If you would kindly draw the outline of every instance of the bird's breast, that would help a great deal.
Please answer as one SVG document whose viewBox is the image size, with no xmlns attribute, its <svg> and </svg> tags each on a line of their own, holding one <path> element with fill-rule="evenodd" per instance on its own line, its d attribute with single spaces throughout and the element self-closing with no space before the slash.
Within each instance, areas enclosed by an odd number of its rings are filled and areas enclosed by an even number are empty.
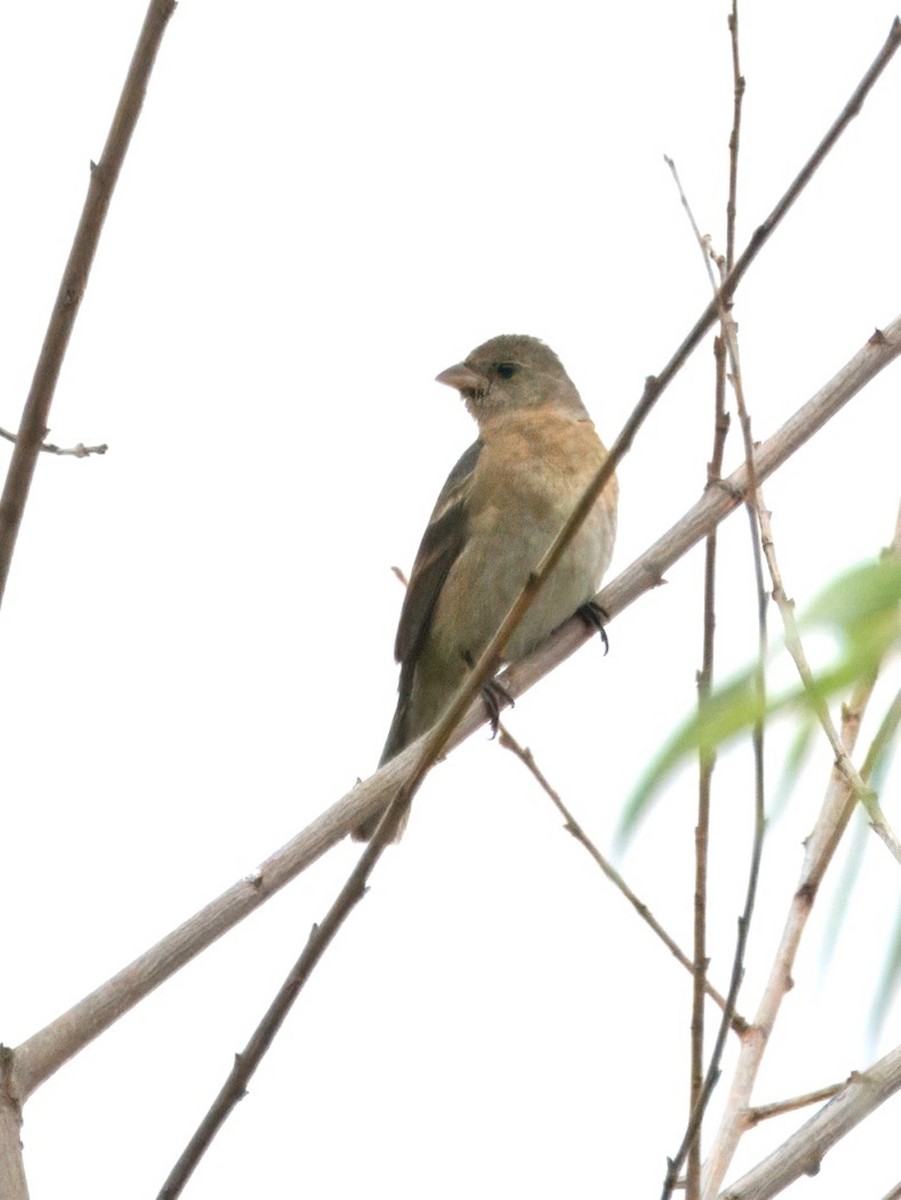
<svg viewBox="0 0 901 1200">
<path fill-rule="evenodd" d="M 482 430 L 483 444 L 467 502 L 466 541 L 448 576 L 436 606 L 431 633 L 445 657 L 480 654 L 607 456 L 591 422 L 553 413 L 534 412 L 499 421 Z M 616 482 L 612 479 L 509 640 L 504 658 L 512 660 L 526 653 L 594 594 L 611 557 L 615 532 Z"/>
</svg>

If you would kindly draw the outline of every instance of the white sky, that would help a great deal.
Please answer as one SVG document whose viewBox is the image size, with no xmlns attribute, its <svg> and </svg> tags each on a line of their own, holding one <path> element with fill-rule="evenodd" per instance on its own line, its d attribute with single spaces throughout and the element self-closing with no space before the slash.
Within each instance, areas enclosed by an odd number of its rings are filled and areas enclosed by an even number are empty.
<svg viewBox="0 0 901 1200">
<path fill-rule="evenodd" d="M 439 486 L 474 431 L 456 396 L 431 380 L 485 338 L 504 331 L 538 334 L 558 351 L 608 441 L 707 301 L 707 281 L 662 156 L 674 156 L 700 225 L 722 246 L 731 87 L 725 4 L 413 4 L 182 3 L 172 20 L 113 205 L 52 410 L 52 440 L 110 443 L 105 459 L 40 462 L 2 612 L 4 810 L 0 1040 L 15 1046 L 264 858 L 374 767 L 393 708 L 396 677 L 391 651 L 401 595 L 390 564 L 408 567 Z M 656 1197 L 686 1113 L 690 982 L 562 830 L 555 812 L 512 759 L 479 733 L 426 782 L 401 847 L 389 854 L 186 1193 L 195 1198 L 269 1195 Z M 66 1066 L 29 1101 L 23 1133 L 32 1198 L 153 1196 L 289 966 L 356 859 L 345 843 Z M 35 1 L 7 6 L 0 21 L 0 150 L 3 158 L 0 425 L 15 428 L 87 184 L 89 159 L 98 159 L 145 7 L 138 0 Z M 766 437 L 899 309 L 901 178 L 897 161 L 901 56 L 749 276 L 738 297 L 745 383 L 757 438 Z M 609 657 L 591 645 L 519 704 L 508 721 L 602 847 L 609 847 L 623 802 L 651 753 L 691 708 L 700 653 L 700 554 L 612 625 Z M 847 5 L 761 0 L 741 13 L 746 80 L 738 240 L 743 245 L 846 101 L 888 32 L 894 9 L 880 0 Z M 788 588 L 802 609 L 824 584 L 889 541 L 898 501 L 899 377 L 897 365 L 851 405 L 766 488 Z M 763 1103 L 842 1079 L 900 1040 L 897 1003 L 875 1042 L 867 1024 L 897 908 L 898 872 L 881 845 L 870 845 L 833 960 L 822 949 L 835 880 L 825 886 L 755 1098 Z M 660 404 L 621 471 L 620 531 L 612 578 L 698 498 L 709 453 L 712 362 L 708 343 Z M 680 775 L 622 862 L 629 880 L 686 947 L 690 934 L 694 779 Z M 768 839 L 741 1011 L 754 1010 L 830 765 L 826 743 Z M 716 778 L 711 975 L 724 988 L 745 877 L 751 793 L 747 751 L 724 757 Z M 793 1197 L 881 1196 L 898 1181 L 897 1100 L 840 1146 Z M 723 528 L 720 666 L 725 674 L 753 653 L 754 623 L 746 521 Z M 733 1178 L 802 1122 L 789 1116 L 745 1139 Z M 773 733 L 768 779 L 775 784 L 789 730 Z M 875 696 L 865 747 L 898 679 Z M 883 802 L 898 827 L 897 765 Z M 726 455 L 730 471 L 741 458 L 736 429 Z"/>
</svg>

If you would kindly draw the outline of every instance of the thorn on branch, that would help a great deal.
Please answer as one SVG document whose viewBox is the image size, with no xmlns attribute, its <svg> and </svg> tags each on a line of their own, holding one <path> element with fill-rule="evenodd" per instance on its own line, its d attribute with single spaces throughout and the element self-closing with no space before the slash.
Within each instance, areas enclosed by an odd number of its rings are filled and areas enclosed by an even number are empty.
<svg viewBox="0 0 901 1200">
<path fill-rule="evenodd" d="M 666 585 L 667 581 L 660 569 L 655 563 L 651 562 L 641 564 L 643 572 L 650 578 L 652 587 L 658 587 Z"/>
</svg>

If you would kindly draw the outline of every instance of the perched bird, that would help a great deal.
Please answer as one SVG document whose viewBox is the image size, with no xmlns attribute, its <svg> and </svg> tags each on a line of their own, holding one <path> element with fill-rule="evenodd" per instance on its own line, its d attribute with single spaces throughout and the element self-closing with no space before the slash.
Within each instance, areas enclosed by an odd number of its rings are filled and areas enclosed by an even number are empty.
<svg viewBox="0 0 901 1200">
<path fill-rule="evenodd" d="M 538 338 L 505 334 L 478 346 L 464 361 L 438 374 L 437 381 L 458 389 L 480 432 L 477 441 L 461 456 L 442 489 L 419 548 L 406 593 L 396 638 L 395 656 L 400 665 L 399 699 L 379 766 L 389 761 L 436 722 L 496 631 L 528 579 L 607 456 L 577 390 L 555 353 Z M 525 655 L 594 596 L 611 558 L 615 535 L 618 488 L 613 477 L 508 640 L 503 656 L 508 663 Z M 370 839 L 382 814 L 378 812 L 353 832 L 358 840 Z"/>
</svg>

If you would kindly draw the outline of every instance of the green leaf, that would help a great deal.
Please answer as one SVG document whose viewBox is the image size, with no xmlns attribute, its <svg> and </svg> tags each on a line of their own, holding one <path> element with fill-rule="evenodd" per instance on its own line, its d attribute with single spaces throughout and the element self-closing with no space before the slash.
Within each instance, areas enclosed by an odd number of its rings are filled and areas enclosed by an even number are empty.
<svg viewBox="0 0 901 1200">
<path fill-rule="evenodd" d="M 892 616 L 897 629 L 898 607 L 901 602 L 901 561 L 887 556 L 880 561 L 864 563 L 850 570 L 828 585 L 812 603 L 800 624 L 802 628 L 829 626 L 848 637 L 855 638 L 861 629 L 874 621 L 878 624 L 885 615 Z"/>
<path fill-rule="evenodd" d="M 846 691 L 853 683 L 874 673 L 885 656 L 901 645 L 901 562 L 887 556 L 880 561 L 857 566 L 826 586 L 799 623 L 800 630 L 826 628 L 837 636 L 838 645 L 835 660 L 816 675 L 809 690 L 802 682 L 777 696 L 761 700 L 756 683 L 756 666 L 752 666 L 713 692 L 705 706 L 678 729 L 652 761 L 627 802 L 616 839 L 622 847 L 648 809 L 665 781 L 687 758 L 712 754 L 760 721 L 785 712 L 799 711 L 804 723 L 836 694 Z"/>
</svg>

